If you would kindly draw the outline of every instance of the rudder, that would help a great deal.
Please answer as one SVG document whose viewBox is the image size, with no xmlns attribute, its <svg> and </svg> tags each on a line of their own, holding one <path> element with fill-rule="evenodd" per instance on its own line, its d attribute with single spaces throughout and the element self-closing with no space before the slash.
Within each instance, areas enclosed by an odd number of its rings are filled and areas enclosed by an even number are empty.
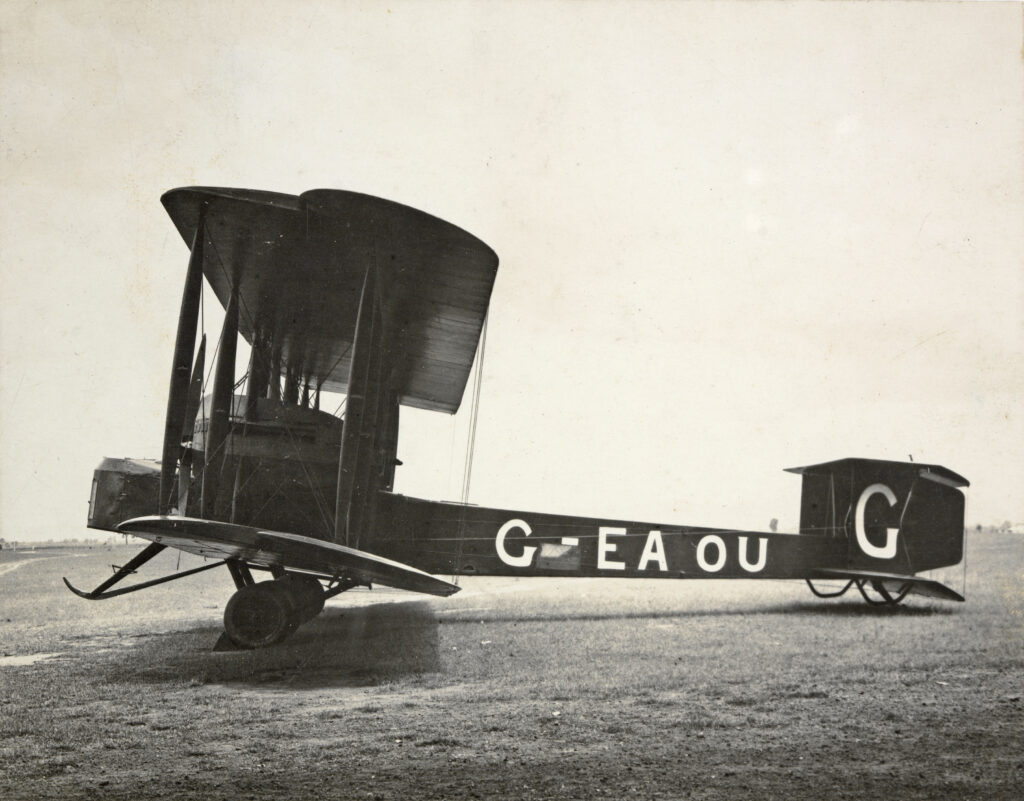
<svg viewBox="0 0 1024 801">
<path fill-rule="evenodd" d="M 957 564 L 963 559 L 964 521 L 964 495 L 959 489 L 970 485 L 966 479 L 946 468 L 936 465 L 857 458 L 848 458 L 831 462 L 788 469 L 803 476 L 801 503 L 800 533 L 808 535 L 846 537 L 847 568 L 851 570 L 909 574 Z"/>
</svg>

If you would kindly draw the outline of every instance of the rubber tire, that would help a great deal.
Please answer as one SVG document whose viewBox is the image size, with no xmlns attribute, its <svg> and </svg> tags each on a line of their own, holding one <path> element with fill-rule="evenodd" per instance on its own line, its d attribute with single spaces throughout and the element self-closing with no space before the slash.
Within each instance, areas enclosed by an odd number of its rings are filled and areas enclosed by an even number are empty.
<svg viewBox="0 0 1024 801">
<path fill-rule="evenodd" d="M 278 594 L 282 602 L 289 610 L 288 630 L 286 636 L 294 632 L 303 621 L 301 598 L 288 581 L 280 580 L 275 580 L 266 582 L 270 591 Z"/>
<path fill-rule="evenodd" d="M 229 599 L 225 609 L 224 618 L 225 632 L 234 644 L 241 648 L 250 649 L 265 647 L 278 643 L 285 639 L 296 627 L 296 607 L 292 594 L 287 592 L 274 581 L 254 583 L 239 590 Z"/>
</svg>

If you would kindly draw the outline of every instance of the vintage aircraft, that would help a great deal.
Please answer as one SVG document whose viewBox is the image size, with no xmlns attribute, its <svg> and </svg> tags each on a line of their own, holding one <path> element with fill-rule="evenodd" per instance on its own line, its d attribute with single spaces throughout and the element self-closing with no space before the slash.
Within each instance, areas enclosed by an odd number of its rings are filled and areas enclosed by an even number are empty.
<svg viewBox="0 0 1024 801">
<path fill-rule="evenodd" d="M 237 588 L 224 613 L 225 636 L 239 648 L 273 645 L 323 609 L 324 600 L 355 586 L 377 584 L 445 596 L 459 587 L 435 575 L 569 576 L 804 579 L 820 597 L 838 596 L 855 586 L 870 603 L 897 605 L 909 593 L 962 602 L 961 594 L 918 573 L 962 561 L 965 479 L 942 466 L 853 458 L 791 469 L 803 478 L 799 536 L 543 514 L 409 498 L 393 492 L 401 405 L 453 414 L 460 408 L 485 321 L 499 259 L 486 244 L 449 223 L 401 204 L 349 191 L 313 190 L 298 196 L 237 189 L 183 188 L 167 192 L 161 200 L 190 251 L 173 359 L 161 461 L 105 459 L 93 476 L 88 526 L 143 537 L 152 543 L 90 593 L 67 587 L 87 600 L 110 598 L 224 564 Z M 203 276 L 225 308 L 210 396 L 204 396 L 206 338 L 196 347 Z M 115 585 L 167 546 L 217 560 L 194 569 L 116 589 Z M 252 347 L 243 394 L 236 394 L 236 346 L 241 335 Z M 346 393 L 343 419 L 320 409 L 321 392 Z M 269 571 L 272 580 L 254 581 L 252 570 Z M 830 580 L 843 586 L 826 591 L 813 583 Z"/>
</svg>

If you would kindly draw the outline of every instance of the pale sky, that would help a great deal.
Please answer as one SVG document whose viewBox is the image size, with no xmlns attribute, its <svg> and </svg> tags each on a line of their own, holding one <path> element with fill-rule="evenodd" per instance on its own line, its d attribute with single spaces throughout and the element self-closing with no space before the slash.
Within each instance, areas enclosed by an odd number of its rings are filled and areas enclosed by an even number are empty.
<svg viewBox="0 0 1024 801">
<path fill-rule="evenodd" d="M 8 539 L 83 537 L 91 473 L 103 456 L 159 457 L 176 317 L 188 251 L 158 201 L 164 190 L 194 184 L 297 192 L 334 187 L 379 195 L 441 216 L 485 240 L 501 258 L 492 304 L 470 501 L 484 505 L 673 523 L 765 529 L 773 516 L 789 531 L 798 525 L 800 480 L 781 468 L 850 456 L 940 463 L 970 478 L 968 523 L 1024 522 L 1024 86 L 1021 5 L 1014 3 L 640 3 L 636 2 L 378 3 L 291 2 L 5 3 L 0 6 L 0 115 L 3 139 L 0 257 L 4 295 L 0 335 L 0 535 Z M 419 497 L 457 499 L 462 479 L 468 402 L 458 416 L 403 411 L 397 490 Z"/>
</svg>

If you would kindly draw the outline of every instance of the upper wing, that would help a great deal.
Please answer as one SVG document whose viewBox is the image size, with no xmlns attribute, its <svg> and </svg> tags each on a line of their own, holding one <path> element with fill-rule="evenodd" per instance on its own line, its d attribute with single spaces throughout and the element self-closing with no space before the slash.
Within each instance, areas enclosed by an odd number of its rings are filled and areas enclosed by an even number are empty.
<svg viewBox="0 0 1024 801">
<path fill-rule="evenodd" d="M 216 521 L 174 516 L 146 516 L 125 521 L 118 526 L 119 530 L 168 546 L 205 557 L 240 560 L 250 564 L 291 568 L 331 577 L 342 576 L 422 593 L 447 596 L 459 591 L 459 587 L 413 567 L 359 550 L 299 535 Z"/>
<path fill-rule="evenodd" d="M 464 230 L 416 209 L 368 195 L 338 190 L 313 190 L 298 196 L 248 190 L 193 187 L 170 190 L 161 199 L 185 242 L 191 246 L 202 213 L 206 240 L 204 273 L 222 303 L 226 305 L 236 280 L 239 288 L 239 332 L 252 344 L 255 330 L 271 331 L 284 365 L 300 376 L 310 376 L 326 390 L 344 392 L 347 388 L 355 318 L 366 269 L 375 264 L 386 332 L 388 362 L 402 404 L 453 413 L 459 408 L 481 332 L 499 262 L 493 250 Z"/>
</svg>

